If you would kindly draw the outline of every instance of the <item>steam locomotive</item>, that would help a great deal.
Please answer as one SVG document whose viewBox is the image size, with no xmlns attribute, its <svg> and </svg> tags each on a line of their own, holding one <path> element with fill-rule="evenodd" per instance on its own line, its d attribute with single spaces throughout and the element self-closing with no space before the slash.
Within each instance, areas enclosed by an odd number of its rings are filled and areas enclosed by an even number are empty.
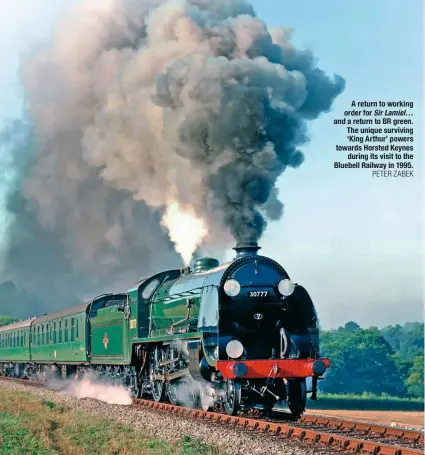
<svg viewBox="0 0 425 455">
<path fill-rule="evenodd" d="M 306 378 L 311 377 L 311 399 L 316 399 L 317 381 L 329 366 L 329 360 L 320 356 L 319 347 L 318 319 L 313 303 L 305 288 L 291 281 L 286 271 L 274 260 L 258 254 L 259 247 L 255 242 L 235 246 L 236 256 L 233 261 L 221 264 L 214 258 L 196 259 L 191 268 L 164 271 L 141 281 L 126 293 L 101 295 L 90 301 L 66 310 L 0 327 L 0 374 L 18 377 L 29 377 L 54 373 L 64 378 L 71 376 L 79 377 L 87 372 L 96 373 L 100 378 L 127 387 L 134 397 L 147 396 L 158 402 L 164 400 L 209 410 L 217 403 L 231 416 L 258 406 L 267 414 L 277 403 L 285 401 L 294 417 L 298 418 L 305 410 L 307 392 Z"/>
</svg>

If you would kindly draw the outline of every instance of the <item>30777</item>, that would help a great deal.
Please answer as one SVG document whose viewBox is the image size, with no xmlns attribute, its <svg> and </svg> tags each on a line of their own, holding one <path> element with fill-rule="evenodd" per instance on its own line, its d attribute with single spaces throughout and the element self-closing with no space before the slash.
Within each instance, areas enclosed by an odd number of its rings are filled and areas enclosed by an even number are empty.
<svg viewBox="0 0 425 455">
<path fill-rule="evenodd" d="M 268 295 L 268 291 L 249 291 L 248 294 L 249 297 L 266 297 Z"/>
</svg>

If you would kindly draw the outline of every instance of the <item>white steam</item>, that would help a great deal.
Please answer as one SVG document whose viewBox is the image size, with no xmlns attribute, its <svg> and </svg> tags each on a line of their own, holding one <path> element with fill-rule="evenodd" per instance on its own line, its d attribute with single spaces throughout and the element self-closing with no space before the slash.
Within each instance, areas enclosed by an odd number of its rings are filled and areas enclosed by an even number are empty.
<svg viewBox="0 0 425 455">
<path fill-rule="evenodd" d="M 162 219 L 162 223 L 167 229 L 169 233 L 170 239 L 175 245 L 176 251 L 182 256 L 183 262 L 187 265 L 189 264 L 196 249 L 201 243 L 208 232 L 202 219 L 196 217 L 192 209 L 182 210 L 181 209 L 178 203 L 173 203 L 168 205 Z"/>
<path fill-rule="evenodd" d="M 104 383 L 99 381 L 93 375 L 88 373 L 80 380 L 64 379 L 52 378 L 54 377 L 48 378 L 46 382 L 47 386 L 55 390 L 63 392 L 78 399 L 90 398 L 110 404 L 123 405 L 127 406 L 132 404 L 131 393 L 122 386 Z"/>
</svg>

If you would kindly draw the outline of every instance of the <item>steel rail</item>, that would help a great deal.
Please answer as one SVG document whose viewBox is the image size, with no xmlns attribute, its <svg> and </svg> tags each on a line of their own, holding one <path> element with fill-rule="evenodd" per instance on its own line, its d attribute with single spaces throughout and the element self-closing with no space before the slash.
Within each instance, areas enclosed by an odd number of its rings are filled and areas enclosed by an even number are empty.
<svg viewBox="0 0 425 455">
<path fill-rule="evenodd" d="M 350 432 L 354 432 L 369 436 L 375 436 L 383 438 L 391 438 L 395 440 L 404 440 L 411 443 L 424 444 L 424 434 L 422 431 L 399 427 L 400 426 L 393 427 L 381 424 L 371 422 L 357 421 L 350 419 L 318 415 L 311 414 L 302 416 L 299 422 L 306 425 L 318 426 L 331 429 Z"/>
<path fill-rule="evenodd" d="M 391 444 L 391 442 L 399 442 L 399 440 L 383 441 L 376 441 L 359 438 L 355 435 L 345 435 L 326 431 L 314 430 L 298 426 L 296 423 L 287 424 L 287 423 L 247 418 L 243 416 L 229 416 L 225 414 L 188 408 L 164 403 L 153 402 L 149 400 L 137 399 L 134 404 L 141 406 L 162 411 L 171 412 L 181 416 L 197 418 L 206 421 L 214 423 L 231 425 L 242 429 L 260 431 L 264 433 L 277 436 L 281 438 L 288 438 L 297 439 L 309 443 L 314 443 L 353 452 L 366 454 L 399 455 L 415 455 L 424 454 L 423 450 L 416 448 L 406 447 L 402 447 Z M 409 432 L 409 437 L 411 433 L 416 433 L 414 440 L 404 441 L 412 444 L 419 445 L 422 436 L 419 432 Z M 313 416 L 305 416 L 301 421 L 308 422 L 315 421 Z M 355 422 L 358 429 L 363 428 L 361 422 Z M 349 422 L 348 429 L 353 429 L 353 422 Z M 383 433 L 379 433 L 382 439 L 388 437 Z M 384 426 L 376 425 L 376 427 L 382 428 Z M 400 437 L 404 436 L 401 430 Z M 366 434 L 371 435 L 370 431 Z"/>
</svg>

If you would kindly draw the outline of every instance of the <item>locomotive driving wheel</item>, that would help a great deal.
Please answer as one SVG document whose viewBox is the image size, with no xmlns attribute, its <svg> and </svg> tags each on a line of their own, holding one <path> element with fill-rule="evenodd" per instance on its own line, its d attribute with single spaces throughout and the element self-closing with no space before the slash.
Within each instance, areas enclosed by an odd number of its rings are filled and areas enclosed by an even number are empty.
<svg viewBox="0 0 425 455">
<path fill-rule="evenodd" d="M 179 383 L 178 379 L 174 381 L 170 382 L 167 385 L 167 393 L 170 403 L 174 405 L 178 405 L 180 402 L 178 398 Z"/>
<path fill-rule="evenodd" d="M 162 369 L 159 366 L 159 362 L 161 358 L 161 353 L 160 348 L 156 347 L 154 351 L 152 352 L 149 367 L 150 388 L 153 399 L 157 402 L 163 401 L 165 396 L 165 386 L 163 380 L 155 379 L 155 375 L 162 375 L 163 373 Z"/>
<path fill-rule="evenodd" d="M 227 380 L 227 391 L 225 400 L 224 405 L 225 410 L 228 415 L 233 415 L 233 416 L 237 415 L 240 409 L 241 403 L 241 398 L 242 392 L 240 383 L 238 383 L 233 380 Z"/>
</svg>

